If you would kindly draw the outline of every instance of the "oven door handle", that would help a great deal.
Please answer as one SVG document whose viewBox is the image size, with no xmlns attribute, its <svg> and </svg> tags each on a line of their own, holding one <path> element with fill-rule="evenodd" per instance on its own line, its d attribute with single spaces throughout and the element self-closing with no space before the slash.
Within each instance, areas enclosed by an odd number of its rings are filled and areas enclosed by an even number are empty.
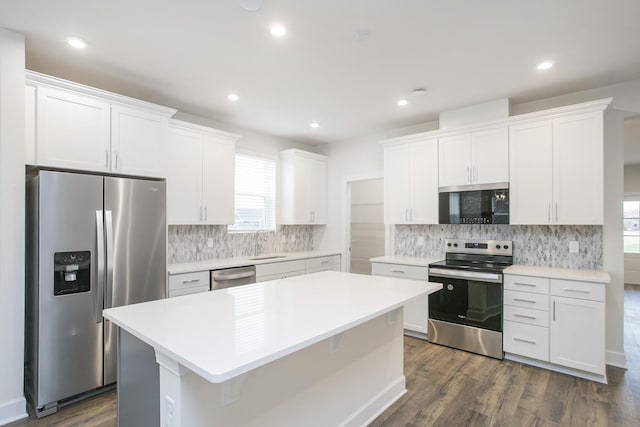
<svg viewBox="0 0 640 427">
<path fill-rule="evenodd" d="M 476 281 L 495 283 L 502 284 L 502 275 L 500 274 L 462 271 L 445 269 L 435 268 L 429 268 L 429 276 L 448 278 L 469 279 Z"/>
</svg>

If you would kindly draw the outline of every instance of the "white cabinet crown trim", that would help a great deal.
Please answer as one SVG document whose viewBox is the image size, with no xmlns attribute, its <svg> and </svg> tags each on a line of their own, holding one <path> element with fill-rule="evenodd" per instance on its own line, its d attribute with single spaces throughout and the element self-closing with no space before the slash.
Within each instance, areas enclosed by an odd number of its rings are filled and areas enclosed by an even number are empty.
<svg viewBox="0 0 640 427">
<path fill-rule="evenodd" d="M 25 70 L 26 85 L 39 86 L 46 86 L 68 90 L 95 97 L 114 103 L 126 105 L 151 111 L 171 117 L 178 111 L 175 109 L 159 105 L 149 102 L 132 98 L 81 84 L 29 70 Z"/>
<path fill-rule="evenodd" d="M 198 132 L 204 133 L 216 137 L 217 142 L 224 143 L 222 142 L 234 143 L 241 138 L 241 135 L 236 134 L 216 129 L 209 127 L 175 119 L 169 119 L 169 126 L 173 128 L 181 129 L 185 129 Z"/>
<path fill-rule="evenodd" d="M 447 136 L 453 136 L 471 132 L 495 129 L 496 127 L 520 124 L 541 119 L 551 119 L 571 115 L 580 112 L 589 112 L 602 111 L 606 110 L 613 100 L 613 98 L 606 98 L 597 100 L 532 112 L 508 117 L 504 119 L 474 124 L 454 129 L 441 129 L 382 140 L 379 143 L 384 146 L 388 146 L 399 145 L 422 140 L 426 138 L 439 138 Z"/>
</svg>

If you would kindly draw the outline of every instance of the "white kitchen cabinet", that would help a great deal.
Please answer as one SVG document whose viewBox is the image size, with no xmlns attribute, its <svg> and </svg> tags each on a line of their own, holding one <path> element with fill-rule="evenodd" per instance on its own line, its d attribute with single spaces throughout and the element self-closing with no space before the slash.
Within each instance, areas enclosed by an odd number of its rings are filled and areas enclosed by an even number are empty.
<svg viewBox="0 0 640 427">
<path fill-rule="evenodd" d="M 285 225 L 306 224 L 326 224 L 327 200 L 327 157 L 321 155 L 297 149 L 291 149 L 280 152 L 280 192 L 278 196 L 280 208 L 278 212 L 279 224 Z"/>
<path fill-rule="evenodd" d="M 427 321 L 428 319 L 428 296 L 419 297 L 411 301 L 404 306 L 404 327 L 406 335 L 416 336 L 420 338 L 426 338 L 428 333 Z M 428 267 L 407 265 L 372 262 L 372 275 L 384 276 L 428 281 Z"/>
<path fill-rule="evenodd" d="M 167 129 L 168 119 L 176 110 L 171 109 L 36 73 L 27 71 L 27 120 L 26 159 L 28 164 L 96 172 L 109 172 L 118 174 L 151 177 L 165 177 Z"/>
<path fill-rule="evenodd" d="M 36 87 L 32 85 L 26 85 L 25 88 L 25 163 L 28 165 L 34 165 L 36 161 L 36 102 Z"/>
<path fill-rule="evenodd" d="M 234 224 L 235 141 L 240 137 L 236 135 L 176 120 L 172 120 L 169 126 L 169 137 L 168 150 L 170 161 L 167 168 L 167 216 L 168 224 Z"/>
<path fill-rule="evenodd" d="M 509 179 L 509 159 L 508 130 L 505 126 L 499 128 L 443 137 L 438 139 L 439 151 L 439 187 L 453 187 L 467 185 L 477 185 L 501 183 L 506 183 Z"/>
<path fill-rule="evenodd" d="M 151 112 L 142 109 L 113 104 L 111 108 L 111 168 L 112 172 L 129 175 L 156 177 L 166 177 L 166 170 L 167 137 L 168 131 L 168 116 Z"/>
<path fill-rule="evenodd" d="M 340 260 L 341 262 L 341 255 L 331 255 L 322 257 L 310 258 L 305 260 L 305 270 L 307 274 L 324 271 L 341 271 Z"/>
<path fill-rule="evenodd" d="M 510 126 L 509 136 L 510 158 L 510 224 L 603 224 L 604 181 L 603 170 L 603 113 L 598 111 Z"/>
<path fill-rule="evenodd" d="M 209 291 L 210 289 L 210 272 L 208 271 L 203 271 L 184 273 L 169 275 L 168 292 L 168 297 L 170 298 L 183 295 Z"/>
<path fill-rule="evenodd" d="M 295 260 L 261 264 L 256 265 L 256 281 L 261 282 L 297 276 L 306 274 L 306 264 L 304 259 L 300 260 Z"/>
<path fill-rule="evenodd" d="M 438 224 L 438 146 L 436 138 L 422 141 L 387 146 L 384 150 L 384 215 L 386 224 Z"/>
</svg>

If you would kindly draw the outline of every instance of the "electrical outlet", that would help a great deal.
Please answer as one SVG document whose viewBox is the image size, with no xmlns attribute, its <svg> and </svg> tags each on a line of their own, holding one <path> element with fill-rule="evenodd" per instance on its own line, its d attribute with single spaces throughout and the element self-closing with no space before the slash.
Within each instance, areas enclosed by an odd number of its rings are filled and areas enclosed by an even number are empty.
<svg viewBox="0 0 640 427">
<path fill-rule="evenodd" d="M 281 238 L 281 243 L 286 243 L 287 239 L 285 235 L 282 235 Z"/>
<path fill-rule="evenodd" d="M 577 241 L 570 241 L 569 244 L 569 252 L 572 253 L 579 253 L 579 242 Z"/>
<path fill-rule="evenodd" d="M 213 248 L 214 244 L 214 239 L 212 238 L 208 238 L 207 241 L 207 247 L 209 248 Z"/>
<path fill-rule="evenodd" d="M 296 240 L 296 238 L 295 234 L 292 234 L 290 238 L 290 239 L 293 244 Z"/>
<path fill-rule="evenodd" d="M 422 236 L 418 236 L 417 239 L 417 246 L 424 246 L 424 237 Z"/>
</svg>

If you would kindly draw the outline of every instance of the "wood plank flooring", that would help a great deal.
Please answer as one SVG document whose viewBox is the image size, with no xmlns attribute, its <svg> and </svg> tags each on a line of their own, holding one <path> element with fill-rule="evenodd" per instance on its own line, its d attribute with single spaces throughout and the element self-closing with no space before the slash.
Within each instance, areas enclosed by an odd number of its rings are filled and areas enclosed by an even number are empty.
<svg viewBox="0 0 640 427">
<path fill-rule="evenodd" d="M 625 350 L 629 370 L 607 367 L 609 385 L 604 385 L 508 361 L 500 361 L 427 343 L 418 339 L 405 337 L 405 372 L 408 392 L 373 422 L 370 426 L 518 426 L 595 426 L 640 427 L 640 287 L 625 284 Z M 113 391 L 62 409 L 54 415 L 38 420 L 32 417 L 10 424 L 9 427 L 88 426 L 110 427 L 116 425 L 116 395 Z"/>
</svg>

